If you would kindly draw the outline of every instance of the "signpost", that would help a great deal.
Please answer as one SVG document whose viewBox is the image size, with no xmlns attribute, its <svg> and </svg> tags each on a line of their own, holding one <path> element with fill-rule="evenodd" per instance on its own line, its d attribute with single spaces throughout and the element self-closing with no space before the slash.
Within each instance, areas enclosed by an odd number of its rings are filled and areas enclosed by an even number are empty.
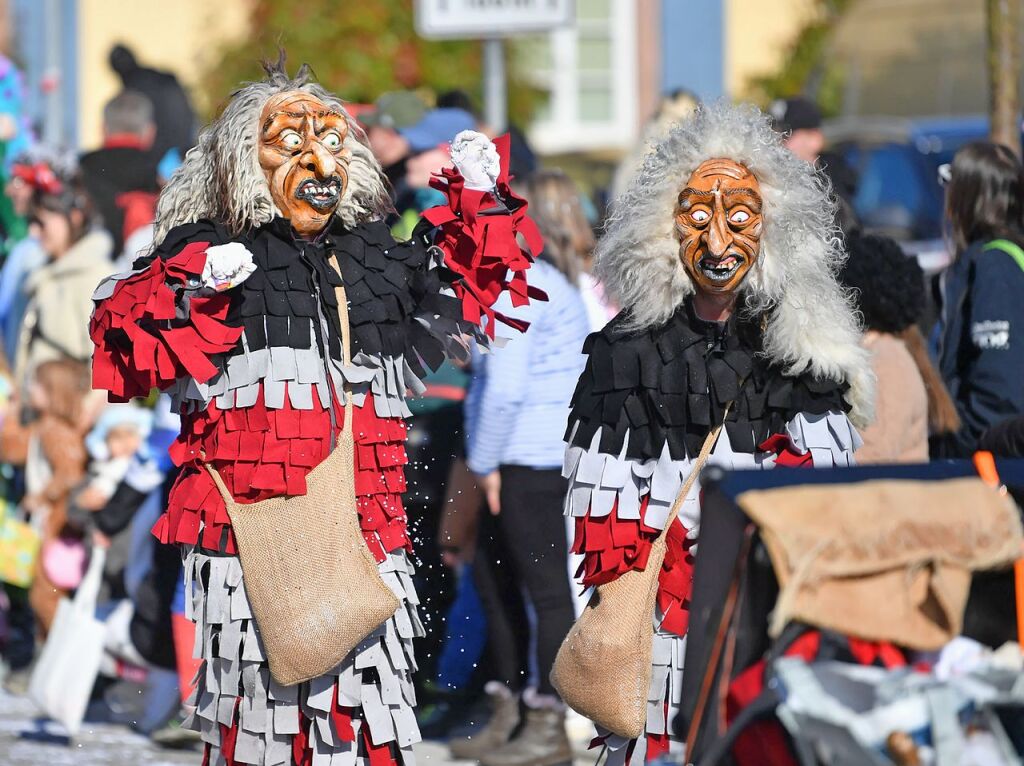
<svg viewBox="0 0 1024 766">
<path fill-rule="evenodd" d="M 504 38 L 519 34 L 543 32 L 557 27 L 571 24 L 574 19 L 574 0 L 416 0 L 416 29 L 422 37 L 430 39 L 482 39 L 484 44 L 483 58 L 484 70 L 484 101 L 485 121 L 497 131 L 506 128 L 507 78 L 505 69 Z"/>
</svg>

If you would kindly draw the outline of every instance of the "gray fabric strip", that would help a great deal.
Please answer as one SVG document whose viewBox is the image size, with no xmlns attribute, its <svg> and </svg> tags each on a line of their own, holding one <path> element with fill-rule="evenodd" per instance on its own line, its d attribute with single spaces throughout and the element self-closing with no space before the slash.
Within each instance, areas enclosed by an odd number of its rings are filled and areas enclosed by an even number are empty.
<svg viewBox="0 0 1024 766">
<path fill-rule="evenodd" d="M 411 764 L 411 745 L 421 740 L 414 713 L 415 696 L 411 673 L 415 668 L 412 638 L 423 634 L 415 606 L 418 601 L 412 583 L 412 566 L 404 551 L 393 553 L 380 566 L 382 576 L 403 603 L 398 612 L 360 645 L 333 672 L 297 686 L 283 687 L 272 680 L 244 588 L 244 579 L 236 556 L 210 556 L 190 550 L 185 557 L 185 582 L 193 597 L 187 600 L 189 610 L 197 621 L 197 632 L 202 638 L 203 663 L 196 692 L 197 710 L 188 723 L 212 746 L 211 763 L 220 763 L 220 725 L 231 725 L 237 703 L 239 729 L 235 757 L 239 763 L 272 765 L 290 763 L 292 737 L 299 732 L 299 711 L 312 720 L 310 739 L 315 764 L 352 766 L 367 759 L 358 757 L 358 743 L 342 742 L 334 728 L 330 710 L 336 689 L 340 705 L 356 709 L 355 729 L 367 724 L 374 744 L 392 742 L 400 749 L 403 766 Z M 208 585 L 204 586 L 200 572 L 206 573 Z M 220 647 L 215 657 L 210 655 L 214 646 Z"/>
</svg>

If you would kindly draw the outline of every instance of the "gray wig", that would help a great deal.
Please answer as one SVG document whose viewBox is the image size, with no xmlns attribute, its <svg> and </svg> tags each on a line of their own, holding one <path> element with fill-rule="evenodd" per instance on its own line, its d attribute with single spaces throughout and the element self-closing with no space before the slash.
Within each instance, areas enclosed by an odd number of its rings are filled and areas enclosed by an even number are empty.
<svg viewBox="0 0 1024 766">
<path fill-rule="evenodd" d="M 336 214 L 346 226 L 380 219 L 392 209 L 388 183 L 379 164 L 370 151 L 364 132 L 344 108 L 342 102 L 319 85 L 311 82 L 308 67 L 303 66 L 294 78 L 288 78 L 281 61 L 275 66 L 266 66 L 268 78 L 261 82 L 248 83 L 235 92 L 223 113 L 200 132 L 197 145 L 187 153 L 183 162 L 161 194 L 158 202 L 155 227 L 155 241 L 159 243 L 171 228 L 206 218 L 222 223 L 234 234 L 263 225 L 279 215 L 258 160 L 259 120 L 262 109 L 270 98 L 284 92 L 300 90 L 311 94 L 345 115 L 349 128 L 345 144 L 351 154 L 348 184 Z"/>
<path fill-rule="evenodd" d="M 845 256 L 828 180 L 811 165 L 795 157 L 783 145 L 765 116 L 753 106 L 718 103 L 702 106 L 651 150 L 631 186 L 615 202 L 595 254 L 597 275 L 628 315 L 633 329 L 658 326 L 668 320 L 695 288 L 679 257 L 679 241 L 674 218 L 677 196 L 694 170 L 707 159 L 725 157 L 742 164 L 754 173 L 761 185 L 764 221 L 760 256 L 740 287 L 748 311 L 765 314 L 764 354 L 794 375 L 806 372 L 848 383 L 852 422 L 863 427 L 873 418 L 874 380 L 867 352 L 859 346 L 861 330 L 853 302 L 835 279 Z"/>
</svg>

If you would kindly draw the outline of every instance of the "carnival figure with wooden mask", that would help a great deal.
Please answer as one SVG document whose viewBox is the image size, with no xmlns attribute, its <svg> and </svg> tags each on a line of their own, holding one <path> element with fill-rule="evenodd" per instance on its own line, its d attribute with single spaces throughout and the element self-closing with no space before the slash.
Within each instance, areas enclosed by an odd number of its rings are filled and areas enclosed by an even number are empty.
<svg viewBox="0 0 1024 766">
<path fill-rule="evenodd" d="M 584 557 L 579 572 L 583 585 L 601 587 L 636 572 L 649 572 L 657 592 L 652 614 L 637 617 L 654 621 L 649 692 L 632 730 L 643 731 L 638 738 L 598 727 L 610 766 L 640 764 L 666 754 L 682 757 L 683 743 L 673 724 L 679 710 L 694 560 L 716 554 L 700 545 L 701 498 L 699 481 L 702 447 L 710 451 L 706 462 L 730 468 L 771 468 L 777 465 L 848 466 L 860 441 L 855 429 L 872 415 L 873 383 L 855 312 L 834 276 L 843 256 L 827 182 L 812 166 L 789 154 L 764 117 L 755 108 L 718 104 L 701 107 L 649 153 L 633 185 L 615 202 L 596 252 L 597 275 L 623 311 L 587 341 L 588 363 L 575 392 L 568 424 L 564 475 L 571 481 L 564 510 L 575 522 L 574 551 Z M 574 656 L 572 633 L 561 651 L 581 668 L 588 663 Z M 651 553 L 662 534 L 666 545 L 663 562 Z"/>
<path fill-rule="evenodd" d="M 491 309 L 502 290 L 513 290 L 515 306 L 539 296 L 526 285 L 526 269 L 541 244 L 523 203 L 508 187 L 508 144 L 467 131 L 451 144 L 455 168 L 442 168 L 434 182 L 449 203 L 427 211 L 411 241 L 395 242 L 384 219 L 392 209 L 388 183 L 360 128 L 338 98 L 310 80 L 305 67 L 292 79 L 281 63 L 261 82 L 247 84 L 235 93 L 221 116 L 207 126 L 158 200 L 155 250 L 97 288 L 91 333 L 95 345 L 94 384 L 118 401 L 168 390 L 181 414 L 182 431 L 170 452 L 181 469 L 154 532 L 162 542 L 184 547 L 187 612 L 196 622 L 197 653 L 203 660 L 192 702 L 209 764 L 410 764 L 419 735 L 414 710 L 412 639 L 420 633 L 403 503 L 407 397 L 423 388 L 420 379 L 447 357 L 466 358 L 468 340 L 488 345 L 499 322 L 526 329 Z"/>
</svg>

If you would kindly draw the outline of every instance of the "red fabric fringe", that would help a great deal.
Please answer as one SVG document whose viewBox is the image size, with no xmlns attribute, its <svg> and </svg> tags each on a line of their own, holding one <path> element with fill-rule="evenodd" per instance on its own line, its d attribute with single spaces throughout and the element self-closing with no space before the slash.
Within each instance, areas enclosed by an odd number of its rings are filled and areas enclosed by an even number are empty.
<svg viewBox="0 0 1024 766">
<path fill-rule="evenodd" d="M 573 553 L 581 554 L 585 557 L 576 576 L 582 575 L 582 584 L 586 587 L 610 582 L 625 572 L 635 569 L 642 570 L 646 568 L 652 545 L 659 532 L 644 522 L 650 497 L 645 497 L 641 499 L 639 520 L 619 519 L 617 513 L 618 499 L 609 515 L 602 517 L 583 516 L 576 519 Z M 692 587 L 694 560 L 691 550 L 695 542 L 687 539 L 685 529 L 678 520 L 669 528 L 667 551 L 659 577 L 657 604 L 664 617 L 662 627 L 680 636 L 685 635 L 688 625 L 689 600 Z"/>
<path fill-rule="evenodd" d="M 455 168 L 444 168 L 430 185 L 446 195 L 449 204 L 427 209 L 422 216 L 441 231 L 434 242 L 445 252 L 445 266 L 460 275 L 461 280 L 454 285 L 454 291 L 463 303 L 463 318 L 478 325 L 486 317 L 486 332 L 493 340 L 496 320 L 523 332 L 529 324 L 496 312 L 492 308 L 502 292 L 509 291 L 513 307 L 527 305 L 530 299 L 547 300 L 544 292 L 527 284 L 525 273 L 543 247 L 543 240 L 534 222 L 526 215 L 527 203 L 509 188 L 509 138 L 507 134 L 493 140 L 500 158 L 501 171 L 496 184 L 500 199 L 519 205 L 510 215 L 488 215 L 483 211 L 500 205 L 494 194 L 465 188 L 461 174 Z M 528 249 L 521 248 L 516 235 L 522 235 Z"/>
<path fill-rule="evenodd" d="M 209 381 L 218 371 L 210 360 L 210 356 L 233 349 L 240 337 L 243 329 L 224 325 L 229 303 L 229 295 L 194 296 L 189 303 L 189 317 L 185 322 L 176 318 L 176 293 L 189 279 L 201 277 L 208 242 L 192 242 L 168 260 L 155 260 L 146 270 L 118 282 L 111 297 L 97 303 L 90 325 L 90 336 L 96 347 L 93 364 L 93 386 L 109 391 L 111 401 L 124 401 L 137 396 L 147 396 L 152 388 L 167 388 L 179 377 L 190 376 L 202 383 Z"/>
<path fill-rule="evenodd" d="M 275 496 L 305 494 L 307 473 L 329 454 L 330 412 L 315 401 L 313 410 L 293 410 L 285 396 L 285 406 L 279 410 L 267 409 L 261 392 L 252 408 L 220 410 L 212 402 L 205 410 L 183 416 L 182 433 L 170 450 L 174 462 L 185 467 L 171 491 L 167 511 L 152 529 L 161 542 L 194 545 L 233 554 L 237 552 L 225 505 L 199 457 L 202 453 L 218 470 L 235 499 L 245 504 Z M 363 534 L 377 561 L 384 561 L 386 552 L 411 547 L 401 496 L 406 487 L 404 475 L 406 424 L 402 419 L 377 417 L 371 394 L 367 394 L 363 407 L 353 407 L 353 432 L 355 444 L 355 489 Z"/>
<path fill-rule="evenodd" d="M 813 458 L 809 451 L 803 454 L 796 451 L 789 437 L 784 434 L 774 434 L 757 446 L 761 451 L 776 454 L 776 460 L 775 465 L 779 467 L 813 467 Z"/>
</svg>

